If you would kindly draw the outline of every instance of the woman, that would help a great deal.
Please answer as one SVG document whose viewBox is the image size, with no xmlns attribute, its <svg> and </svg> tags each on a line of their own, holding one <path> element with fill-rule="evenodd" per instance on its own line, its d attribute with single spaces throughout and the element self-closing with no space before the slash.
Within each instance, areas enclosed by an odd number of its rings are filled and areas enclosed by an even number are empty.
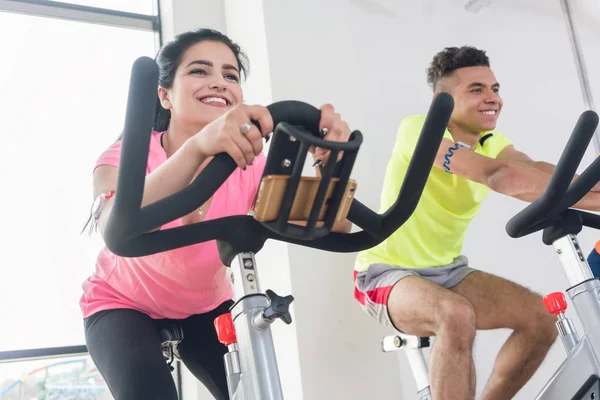
<svg viewBox="0 0 600 400">
<path fill-rule="evenodd" d="M 217 399 L 228 399 L 223 359 L 226 348 L 217 339 L 213 324 L 215 317 L 229 311 L 233 294 L 214 241 L 138 258 L 124 258 L 114 255 L 105 246 L 98 256 L 95 273 L 83 283 L 83 294 L 80 303 L 84 319 L 86 341 L 90 354 L 116 400 L 155 399 L 176 400 L 177 393 L 167 364 L 162 355 L 159 333 L 161 328 L 175 324 L 182 326 L 184 338 L 177 349 L 183 362 Z M 239 167 L 204 205 L 195 211 L 160 228 L 165 229 L 231 215 L 245 214 L 251 209 L 267 158 L 262 153 L 264 137 L 273 131 L 273 122 L 267 108 L 256 105 L 244 105 L 240 81 L 247 71 L 247 59 L 237 44 L 219 32 L 204 29 L 181 34 L 161 49 L 156 60 L 159 67 L 158 108 L 150 145 L 142 207 L 185 188 L 195 178 L 216 153 L 227 152 Z M 94 198 L 104 205 L 96 214 L 99 231 L 103 234 L 112 207 L 112 196 L 116 188 L 121 142 L 117 141 L 99 157 L 93 175 Z M 347 141 L 350 134 L 348 126 L 330 105 L 322 106 L 320 126 L 329 140 Z M 317 149 L 314 156 L 317 162 L 326 162 L 327 155 Z M 258 120 L 261 130 L 252 124 L 251 120 Z M 347 223 L 342 230 L 350 230 Z"/>
</svg>

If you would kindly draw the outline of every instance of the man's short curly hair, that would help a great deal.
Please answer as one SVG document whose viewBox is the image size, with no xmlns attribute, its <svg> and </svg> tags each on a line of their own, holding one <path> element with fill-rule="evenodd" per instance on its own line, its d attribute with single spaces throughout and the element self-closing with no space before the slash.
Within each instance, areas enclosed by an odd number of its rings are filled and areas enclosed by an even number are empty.
<svg viewBox="0 0 600 400">
<path fill-rule="evenodd" d="M 464 46 L 460 47 L 448 47 L 436 54 L 427 70 L 427 81 L 434 91 L 437 89 L 437 84 L 439 80 L 450 75 L 456 70 L 460 68 L 478 66 L 485 66 L 489 67 L 490 63 L 485 51 L 469 46 Z"/>
</svg>

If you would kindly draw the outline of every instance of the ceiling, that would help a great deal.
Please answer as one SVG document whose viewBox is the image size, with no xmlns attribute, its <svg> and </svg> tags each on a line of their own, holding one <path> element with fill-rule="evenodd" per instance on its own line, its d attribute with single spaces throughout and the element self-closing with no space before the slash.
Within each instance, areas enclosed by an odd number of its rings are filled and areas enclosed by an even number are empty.
<svg viewBox="0 0 600 400">
<path fill-rule="evenodd" d="M 514 9 L 522 12 L 564 18 L 561 4 L 561 0 L 417 0 L 416 4 L 414 0 L 347 0 L 353 5 L 367 12 L 393 18 L 405 12 L 408 5 L 414 5 L 431 9 L 441 10 L 447 8 L 464 8 L 469 1 L 481 2 L 484 8 L 495 9 Z M 571 7 L 573 18 L 577 26 L 582 25 L 594 32 L 600 37 L 600 0 L 568 0 Z"/>
</svg>

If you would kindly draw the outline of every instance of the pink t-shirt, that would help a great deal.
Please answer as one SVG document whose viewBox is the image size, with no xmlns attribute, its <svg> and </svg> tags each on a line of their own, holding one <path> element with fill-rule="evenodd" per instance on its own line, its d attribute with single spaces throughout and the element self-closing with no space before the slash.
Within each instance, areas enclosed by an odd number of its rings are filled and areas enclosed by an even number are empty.
<svg viewBox="0 0 600 400">
<path fill-rule="evenodd" d="M 95 273 L 83 283 L 83 293 L 80 304 L 84 318 L 103 310 L 119 308 L 135 309 L 147 314 L 152 318 L 182 319 L 194 314 L 201 314 L 212 310 L 223 302 L 232 298 L 232 292 L 227 273 L 227 269 L 220 260 L 215 240 L 147 256 L 134 258 L 126 258 L 115 255 L 105 245 L 97 257 Z M 216 192 L 205 217 L 205 221 L 233 215 L 245 215 L 252 207 L 260 182 L 266 161 L 266 156 L 262 154 L 255 158 L 252 166 L 247 167 L 245 171 L 237 168 Z M 161 133 L 153 132 L 150 144 L 146 175 L 150 173 L 166 160 L 166 154 L 160 143 Z M 118 166 L 121 150 L 121 140 L 109 147 L 99 158 L 95 166 L 106 165 Z M 164 225 L 161 229 L 167 229 L 182 226 L 181 218 Z"/>
</svg>

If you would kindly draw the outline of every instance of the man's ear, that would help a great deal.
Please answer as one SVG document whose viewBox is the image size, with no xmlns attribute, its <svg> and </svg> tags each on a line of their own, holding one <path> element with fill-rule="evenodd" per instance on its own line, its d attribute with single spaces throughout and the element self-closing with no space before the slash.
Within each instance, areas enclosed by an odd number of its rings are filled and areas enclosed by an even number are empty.
<svg viewBox="0 0 600 400">
<path fill-rule="evenodd" d="M 444 92 L 444 90 L 441 90 L 439 89 L 435 91 L 434 92 L 432 96 L 432 102 L 439 94 Z"/>
<path fill-rule="evenodd" d="M 159 85 L 158 90 L 158 96 L 160 100 L 160 102 L 163 108 L 169 110 L 172 106 L 169 97 L 169 93 L 167 89 L 166 89 Z"/>
</svg>

